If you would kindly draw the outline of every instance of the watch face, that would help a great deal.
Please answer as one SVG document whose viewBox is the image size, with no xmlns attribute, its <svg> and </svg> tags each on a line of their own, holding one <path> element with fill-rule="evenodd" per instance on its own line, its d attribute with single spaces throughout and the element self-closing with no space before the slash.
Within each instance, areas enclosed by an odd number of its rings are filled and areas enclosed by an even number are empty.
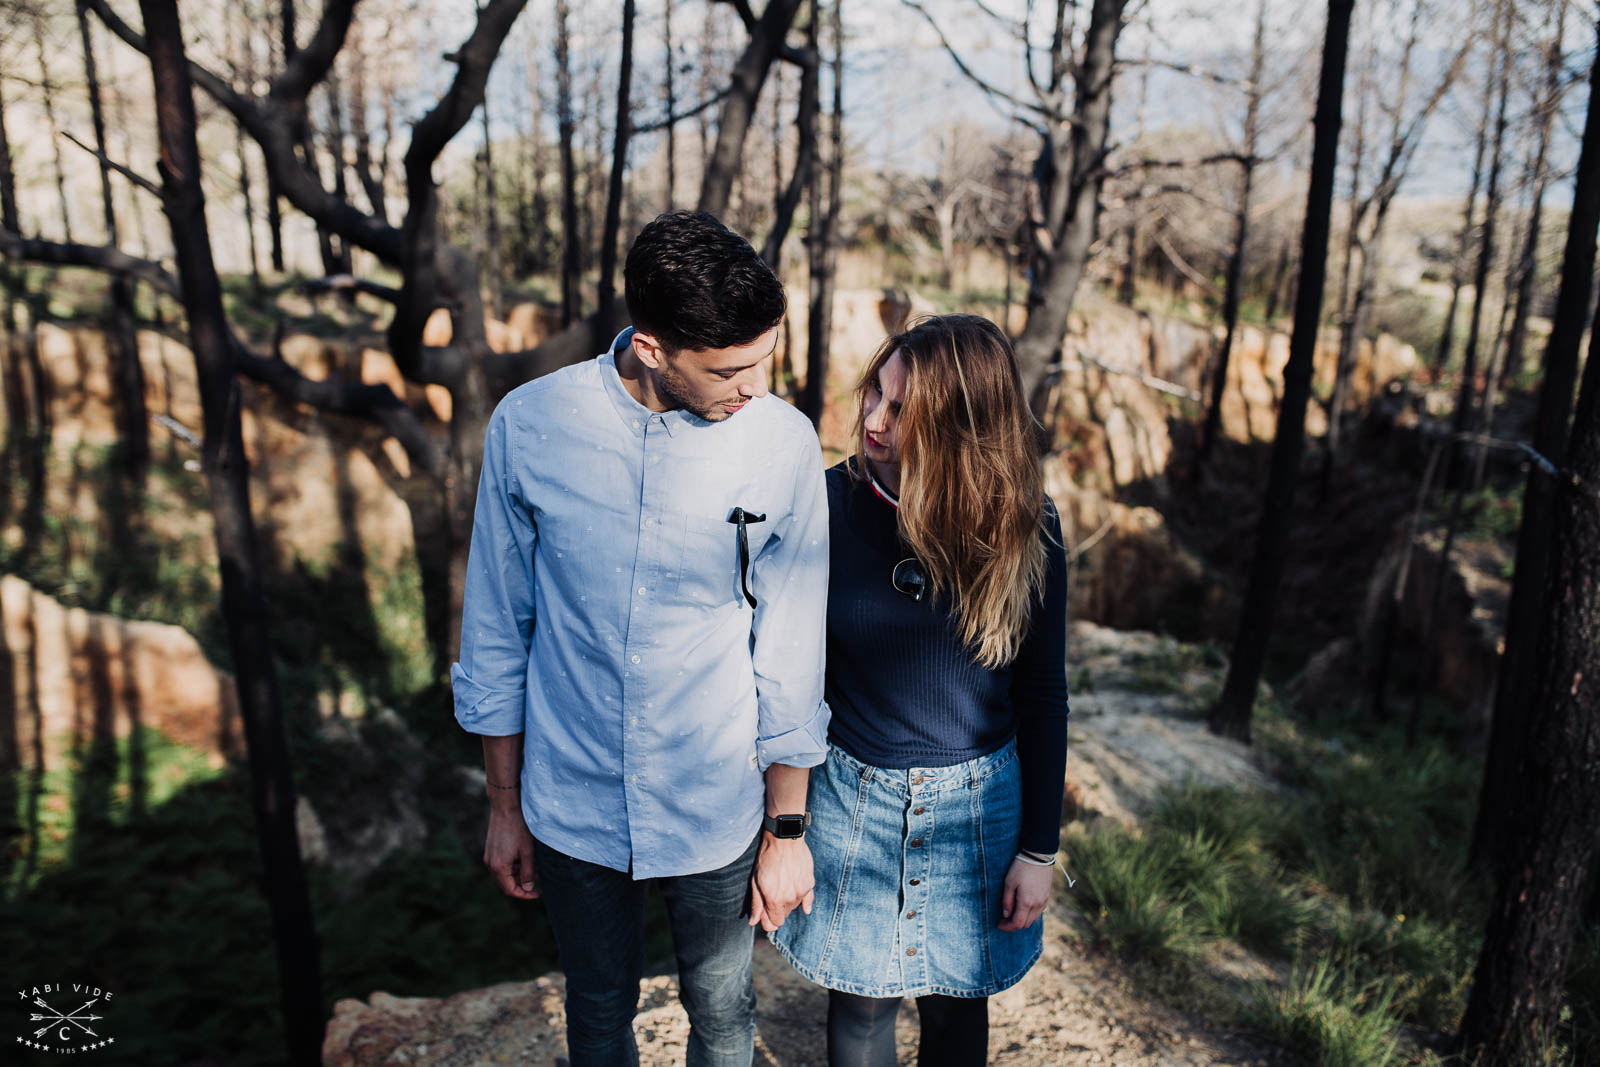
<svg viewBox="0 0 1600 1067">
<path fill-rule="evenodd" d="M 798 838 L 804 835 L 806 824 L 805 815 L 779 815 L 774 818 L 775 827 L 773 831 L 774 835 L 779 838 Z"/>
</svg>

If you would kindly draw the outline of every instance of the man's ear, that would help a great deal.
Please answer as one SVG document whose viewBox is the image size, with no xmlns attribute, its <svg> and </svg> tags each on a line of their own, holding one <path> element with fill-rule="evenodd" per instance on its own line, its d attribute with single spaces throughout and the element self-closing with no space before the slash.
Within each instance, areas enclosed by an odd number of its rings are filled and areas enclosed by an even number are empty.
<svg viewBox="0 0 1600 1067">
<path fill-rule="evenodd" d="M 632 336 L 633 349 L 640 362 L 653 370 L 659 370 L 663 365 L 667 354 L 665 346 L 652 334 L 635 330 Z"/>
</svg>

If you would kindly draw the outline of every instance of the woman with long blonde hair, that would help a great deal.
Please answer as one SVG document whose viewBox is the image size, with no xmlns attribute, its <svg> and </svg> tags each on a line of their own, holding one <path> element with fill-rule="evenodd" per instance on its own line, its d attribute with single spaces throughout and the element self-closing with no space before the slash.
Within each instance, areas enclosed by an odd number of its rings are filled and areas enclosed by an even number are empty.
<svg viewBox="0 0 1600 1067">
<path fill-rule="evenodd" d="M 858 385 L 857 454 L 829 471 L 830 567 L 825 695 L 832 711 L 829 758 L 811 773 L 809 842 L 815 865 L 815 899 L 811 913 L 793 912 L 771 937 L 797 971 L 829 989 L 829 1064 L 884 1067 L 895 1063 L 894 1023 L 903 996 L 918 998 L 921 1067 L 986 1063 L 987 997 L 1017 983 L 1038 958 L 1056 858 L 1068 712 L 1065 673 L 1067 572 L 1058 516 L 1044 493 L 1033 424 L 1010 345 L 996 325 L 974 314 L 927 317 L 883 343 Z"/>
</svg>

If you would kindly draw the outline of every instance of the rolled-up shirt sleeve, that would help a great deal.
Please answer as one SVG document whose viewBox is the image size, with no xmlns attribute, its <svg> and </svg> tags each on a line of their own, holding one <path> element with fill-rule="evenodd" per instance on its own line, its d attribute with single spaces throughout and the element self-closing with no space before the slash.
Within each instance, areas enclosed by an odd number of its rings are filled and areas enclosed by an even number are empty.
<svg viewBox="0 0 1600 1067">
<path fill-rule="evenodd" d="M 796 447 L 791 506 L 752 567 L 752 588 L 758 599 L 752 626 L 752 663 L 756 680 L 758 711 L 757 750 L 758 767 L 763 772 L 773 763 L 802 768 L 820 765 L 826 754 L 829 709 L 823 699 L 823 682 L 829 550 L 829 524 L 826 486 L 819 444 L 813 433 Z"/>
<path fill-rule="evenodd" d="M 463 604 L 459 661 L 451 666 L 455 718 L 466 731 L 479 735 L 505 736 L 523 732 L 530 643 L 534 624 L 534 552 L 538 535 L 529 504 L 520 491 L 517 475 L 515 431 L 501 406 L 491 417 L 487 431 L 471 536 Z"/>
</svg>

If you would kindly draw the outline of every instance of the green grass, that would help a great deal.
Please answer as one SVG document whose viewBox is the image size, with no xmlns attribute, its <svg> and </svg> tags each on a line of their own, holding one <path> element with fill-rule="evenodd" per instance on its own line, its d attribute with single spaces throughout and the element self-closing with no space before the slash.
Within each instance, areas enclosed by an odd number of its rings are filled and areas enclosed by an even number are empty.
<svg viewBox="0 0 1600 1067">
<path fill-rule="evenodd" d="M 1433 744 L 1409 753 L 1393 741 L 1311 736 L 1284 718 L 1272 701 L 1260 703 L 1255 731 L 1286 788 L 1274 795 L 1189 784 L 1168 792 L 1137 833 L 1115 827 L 1071 831 L 1066 848 L 1081 879 L 1075 896 L 1098 940 L 1135 963 L 1137 972 L 1163 974 L 1158 991 L 1188 1001 L 1219 982 L 1205 964 L 1216 949 L 1233 942 L 1288 970 L 1289 979 L 1255 985 L 1233 1004 L 1241 1020 L 1319 1064 L 1389 1063 L 1401 1023 L 1437 1032 L 1452 1030 L 1463 1009 L 1486 905 L 1485 892 L 1460 875 L 1478 782 L 1478 767 Z M 1574 1003 L 1589 1003 L 1576 993 L 1587 972 L 1575 968 Z"/>
<path fill-rule="evenodd" d="M 1363 984 L 1322 960 L 1303 970 L 1295 969 L 1286 984 L 1260 982 L 1253 986 L 1245 1018 L 1267 1036 L 1296 1051 L 1318 1067 L 1384 1067 L 1397 1061 L 1396 1044 L 1397 1016 L 1392 988 L 1384 983 Z"/>
</svg>

